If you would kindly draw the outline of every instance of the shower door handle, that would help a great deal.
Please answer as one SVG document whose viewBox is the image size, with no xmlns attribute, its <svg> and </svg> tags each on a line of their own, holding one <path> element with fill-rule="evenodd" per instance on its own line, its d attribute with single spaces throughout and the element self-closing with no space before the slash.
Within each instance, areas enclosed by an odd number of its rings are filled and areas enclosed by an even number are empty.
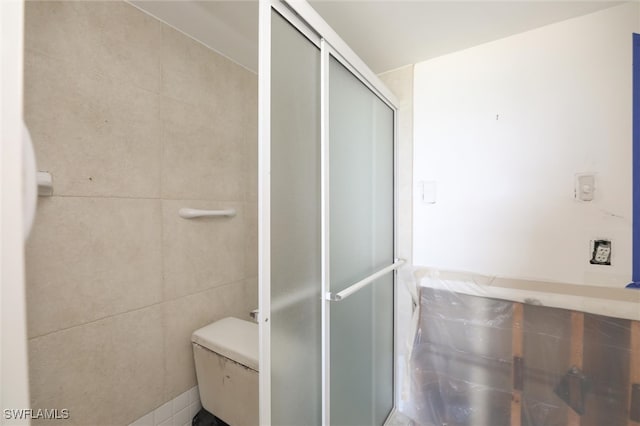
<svg viewBox="0 0 640 426">
<path fill-rule="evenodd" d="M 393 264 L 382 269 L 359 281 L 339 292 L 335 294 L 328 292 L 326 294 L 326 300 L 334 302 L 342 301 L 343 300 L 354 293 L 365 287 L 384 275 L 397 269 L 406 262 L 404 259 L 397 259 Z"/>
</svg>

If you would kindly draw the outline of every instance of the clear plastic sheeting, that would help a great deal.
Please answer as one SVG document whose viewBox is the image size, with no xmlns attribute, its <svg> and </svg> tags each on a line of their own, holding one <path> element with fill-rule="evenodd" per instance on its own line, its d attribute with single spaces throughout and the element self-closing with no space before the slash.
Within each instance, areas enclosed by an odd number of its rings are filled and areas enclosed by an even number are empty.
<svg viewBox="0 0 640 426">
<path fill-rule="evenodd" d="M 453 292 L 421 287 L 419 324 L 410 362 L 412 369 L 412 391 L 416 407 L 414 419 L 422 425 L 509 425 L 511 390 L 511 303 L 458 294 Z"/>
<path fill-rule="evenodd" d="M 401 397 L 402 412 L 418 425 L 441 426 L 549 426 L 568 425 L 595 426 L 627 426 L 633 424 L 633 403 L 640 404 L 633 390 L 640 366 L 640 354 L 632 352 L 633 341 L 638 339 L 638 322 L 556 308 L 484 297 L 482 285 L 469 280 L 465 285 L 477 286 L 472 295 L 462 293 L 456 285 L 424 270 L 404 268 L 400 277 L 412 295 L 414 303 L 413 329 L 405 342 L 408 364 L 402 381 L 405 387 Z"/>
</svg>

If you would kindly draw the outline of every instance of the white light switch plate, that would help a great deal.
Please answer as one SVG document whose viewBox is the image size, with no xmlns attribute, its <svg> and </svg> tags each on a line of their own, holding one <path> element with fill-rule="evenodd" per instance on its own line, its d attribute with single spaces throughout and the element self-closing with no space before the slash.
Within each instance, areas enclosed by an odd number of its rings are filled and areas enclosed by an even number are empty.
<svg viewBox="0 0 640 426">
<path fill-rule="evenodd" d="M 595 189 L 595 173 L 579 173 L 581 174 L 576 174 L 575 181 L 574 197 L 577 200 L 586 202 L 593 201 L 594 197 Z"/>
<path fill-rule="evenodd" d="M 435 204 L 437 197 L 437 185 L 436 181 L 421 181 L 420 184 L 421 188 L 422 202 L 425 204 Z"/>
</svg>

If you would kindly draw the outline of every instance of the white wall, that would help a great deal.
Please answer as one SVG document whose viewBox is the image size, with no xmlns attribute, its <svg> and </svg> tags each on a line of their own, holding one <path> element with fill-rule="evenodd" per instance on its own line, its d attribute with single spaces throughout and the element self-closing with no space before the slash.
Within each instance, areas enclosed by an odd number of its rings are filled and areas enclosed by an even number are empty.
<svg viewBox="0 0 640 426">
<path fill-rule="evenodd" d="M 414 95 L 414 263 L 446 269 L 471 271 L 488 275 L 609 286 L 625 286 L 631 277 L 632 32 L 639 30 L 638 4 L 631 3 L 555 24 L 418 64 L 415 68 Z M 596 172 L 596 199 L 589 203 L 574 201 L 574 175 L 583 172 Z M 612 266 L 590 266 L 590 240 L 611 238 L 613 246 Z M 426 204 L 421 201 L 421 181 L 436 181 L 437 191 L 436 204 Z"/>
</svg>

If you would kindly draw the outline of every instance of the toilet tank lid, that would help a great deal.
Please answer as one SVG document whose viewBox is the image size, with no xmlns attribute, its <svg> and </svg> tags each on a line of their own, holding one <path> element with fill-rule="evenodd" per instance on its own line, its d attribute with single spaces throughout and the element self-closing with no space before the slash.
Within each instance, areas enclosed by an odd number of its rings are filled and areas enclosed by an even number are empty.
<svg viewBox="0 0 640 426">
<path fill-rule="evenodd" d="M 258 324 L 232 317 L 228 317 L 217 321 L 195 331 L 192 335 L 192 342 L 257 371 L 259 370 L 258 353 L 259 338 L 258 333 Z"/>
</svg>

